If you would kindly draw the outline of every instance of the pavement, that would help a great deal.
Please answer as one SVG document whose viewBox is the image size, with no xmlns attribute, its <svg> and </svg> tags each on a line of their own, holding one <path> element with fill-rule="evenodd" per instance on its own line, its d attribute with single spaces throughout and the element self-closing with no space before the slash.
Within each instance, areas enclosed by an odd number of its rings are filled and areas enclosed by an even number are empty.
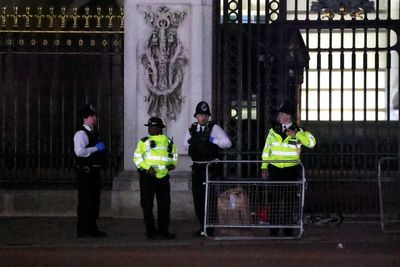
<svg viewBox="0 0 400 267">
<path fill-rule="evenodd" d="M 400 234 L 383 234 L 378 222 L 345 222 L 339 225 L 306 225 L 304 234 L 301 238 L 292 240 L 279 239 L 271 240 L 215 240 L 203 237 L 194 237 L 193 233 L 197 227 L 196 222 L 175 220 L 171 222 L 170 230 L 178 235 L 175 240 L 146 240 L 144 233 L 144 226 L 142 220 L 138 219 L 114 218 L 102 218 L 98 219 L 99 229 L 107 231 L 107 238 L 77 238 L 75 227 L 76 218 L 66 217 L 2 217 L 0 221 L 0 266 L 189 266 L 350 266 L 386 266 L 391 267 L 400 266 Z"/>
</svg>

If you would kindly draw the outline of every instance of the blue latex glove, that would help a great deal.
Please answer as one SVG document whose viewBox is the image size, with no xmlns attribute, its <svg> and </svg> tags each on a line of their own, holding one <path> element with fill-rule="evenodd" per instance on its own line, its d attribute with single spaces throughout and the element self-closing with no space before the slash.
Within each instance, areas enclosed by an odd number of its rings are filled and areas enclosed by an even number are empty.
<svg viewBox="0 0 400 267">
<path fill-rule="evenodd" d="M 105 148 L 105 146 L 103 142 L 99 142 L 95 145 L 97 149 L 97 151 L 99 151 L 100 152 L 104 150 Z"/>
<path fill-rule="evenodd" d="M 212 144 L 214 140 L 214 138 L 210 136 L 209 139 L 209 140 Z"/>
</svg>

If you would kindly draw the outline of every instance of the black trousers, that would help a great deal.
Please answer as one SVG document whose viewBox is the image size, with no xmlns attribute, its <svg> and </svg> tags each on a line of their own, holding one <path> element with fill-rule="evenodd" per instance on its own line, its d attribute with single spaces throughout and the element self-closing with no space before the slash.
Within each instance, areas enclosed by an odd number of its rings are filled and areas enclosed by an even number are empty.
<svg viewBox="0 0 400 267">
<path fill-rule="evenodd" d="M 294 223 L 295 217 L 294 215 L 297 214 L 297 209 L 300 201 L 298 193 L 297 186 L 287 185 L 278 185 L 270 188 L 270 191 L 268 199 L 270 206 L 270 224 L 290 224 Z M 301 180 L 302 169 L 300 165 L 296 165 L 291 167 L 279 168 L 271 164 L 268 165 L 269 179 L 271 181 L 297 181 Z M 285 228 L 284 231 L 290 234 L 293 230 L 290 228 Z"/>
<path fill-rule="evenodd" d="M 86 170 L 80 169 L 77 170 L 78 188 L 78 196 L 77 219 L 77 230 L 78 234 L 91 233 L 98 231 L 96 220 L 99 215 L 100 198 L 101 188 L 101 183 L 100 172 L 98 168 L 91 168 L 90 170 Z"/>
<path fill-rule="evenodd" d="M 202 164 L 194 163 L 192 166 L 192 193 L 194 205 L 195 213 L 200 225 L 200 228 L 203 228 L 204 224 L 205 208 L 206 186 L 205 188 L 206 176 L 206 164 Z M 216 165 L 211 165 L 209 169 L 209 179 L 214 180 L 219 179 L 217 175 L 218 171 Z M 211 201 L 209 209 L 210 217 L 215 218 L 216 210 L 216 200 Z M 211 192 L 211 195 L 214 196 L 213 192 Z"/>
<path fill-rule="evenodd" d="M 167 233 L 169 228 L 170 220 L 170 205 L 171 201 L 170 194 L 170 188 L 169 175 L 166 176 L 160 179 L 153 176 L 144 171 L 139 170 L 140 180 L 140 203 L 143 210 L 143 216 L 147 234 L 153 234 L 157 231 L 161 234 Z M 154 197 L 156 197 L 158 210 L 157 216 L 158 218 L 157 229 L 155 226 L 155 221 L 153 213 Z"/>
</svg>

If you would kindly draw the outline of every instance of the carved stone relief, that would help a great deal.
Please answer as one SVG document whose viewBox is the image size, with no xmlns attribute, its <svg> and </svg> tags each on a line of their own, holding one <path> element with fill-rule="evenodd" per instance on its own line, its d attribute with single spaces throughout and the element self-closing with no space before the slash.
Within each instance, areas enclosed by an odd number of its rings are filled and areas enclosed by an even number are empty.
<svg viewBox="0 0 400 267">
<path fill-rule="evenodd" d="M 148 114 L 151 116 L 156 116 L 161 118 L 166 123 L 177 118 L 181 111 L 182 101 L 182 86 L 184 78 L 184 67 L 189 62 L 183 51 L 183 45 L 178 35 L 177 29 L 184 19 L 186 15 L 186 11 L 171 11 L 167 6 L 161 6 L 155 11 L 148 9 L 144 12 L 144 18 L 146 22 L 152 29 L 144 49 L 144 53 L 141 57 L 141 62 L 144 67 L 144 81 L 149 94 L 146 98 L 148 102 Z"/>
</svg>

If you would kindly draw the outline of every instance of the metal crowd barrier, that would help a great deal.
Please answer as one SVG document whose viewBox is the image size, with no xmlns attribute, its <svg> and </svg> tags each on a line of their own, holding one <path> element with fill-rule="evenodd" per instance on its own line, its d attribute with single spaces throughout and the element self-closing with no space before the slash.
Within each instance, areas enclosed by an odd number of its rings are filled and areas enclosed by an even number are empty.
<svg viewBox="0 0 400 267">
<path fill-rule="evenodd" d="M 378 182 L 379 190 L 380 212 L 380 216 L 381 228 L 383 232 L 388 233 L 400 233 L 400 157 L 386 157 L 380 159 L 378 163 Z"/>
<path fill-rule="evenodd" d="M 304 197 L 306 182 L 303 164 L 299 161 L 272 161 L 250 160 L 215 160 L 208 163 L 206 169 L 206 193 L 204 227 L 206 237 L 222 240 L 243 239 L 293 239 L 300 238 L 303 233 L 303 217 Z M 301 179 L 294 181 L 274 181 L 264 180 L 258 175 L 262 162 L 273 163 L 283 162 L 300 164 L 302 170 Z M 241 175 L 228 176 L 229 170 L 232 165 L 235 170 L 240 170 Z M 293 233 L 287 236 L 282 233 L 274 234 L 272 229 L 289 231 Z M 214 169 L 211 172 L 217 173 L 216 177 L 210 177 L 210 167 Z"/>
</svg>

